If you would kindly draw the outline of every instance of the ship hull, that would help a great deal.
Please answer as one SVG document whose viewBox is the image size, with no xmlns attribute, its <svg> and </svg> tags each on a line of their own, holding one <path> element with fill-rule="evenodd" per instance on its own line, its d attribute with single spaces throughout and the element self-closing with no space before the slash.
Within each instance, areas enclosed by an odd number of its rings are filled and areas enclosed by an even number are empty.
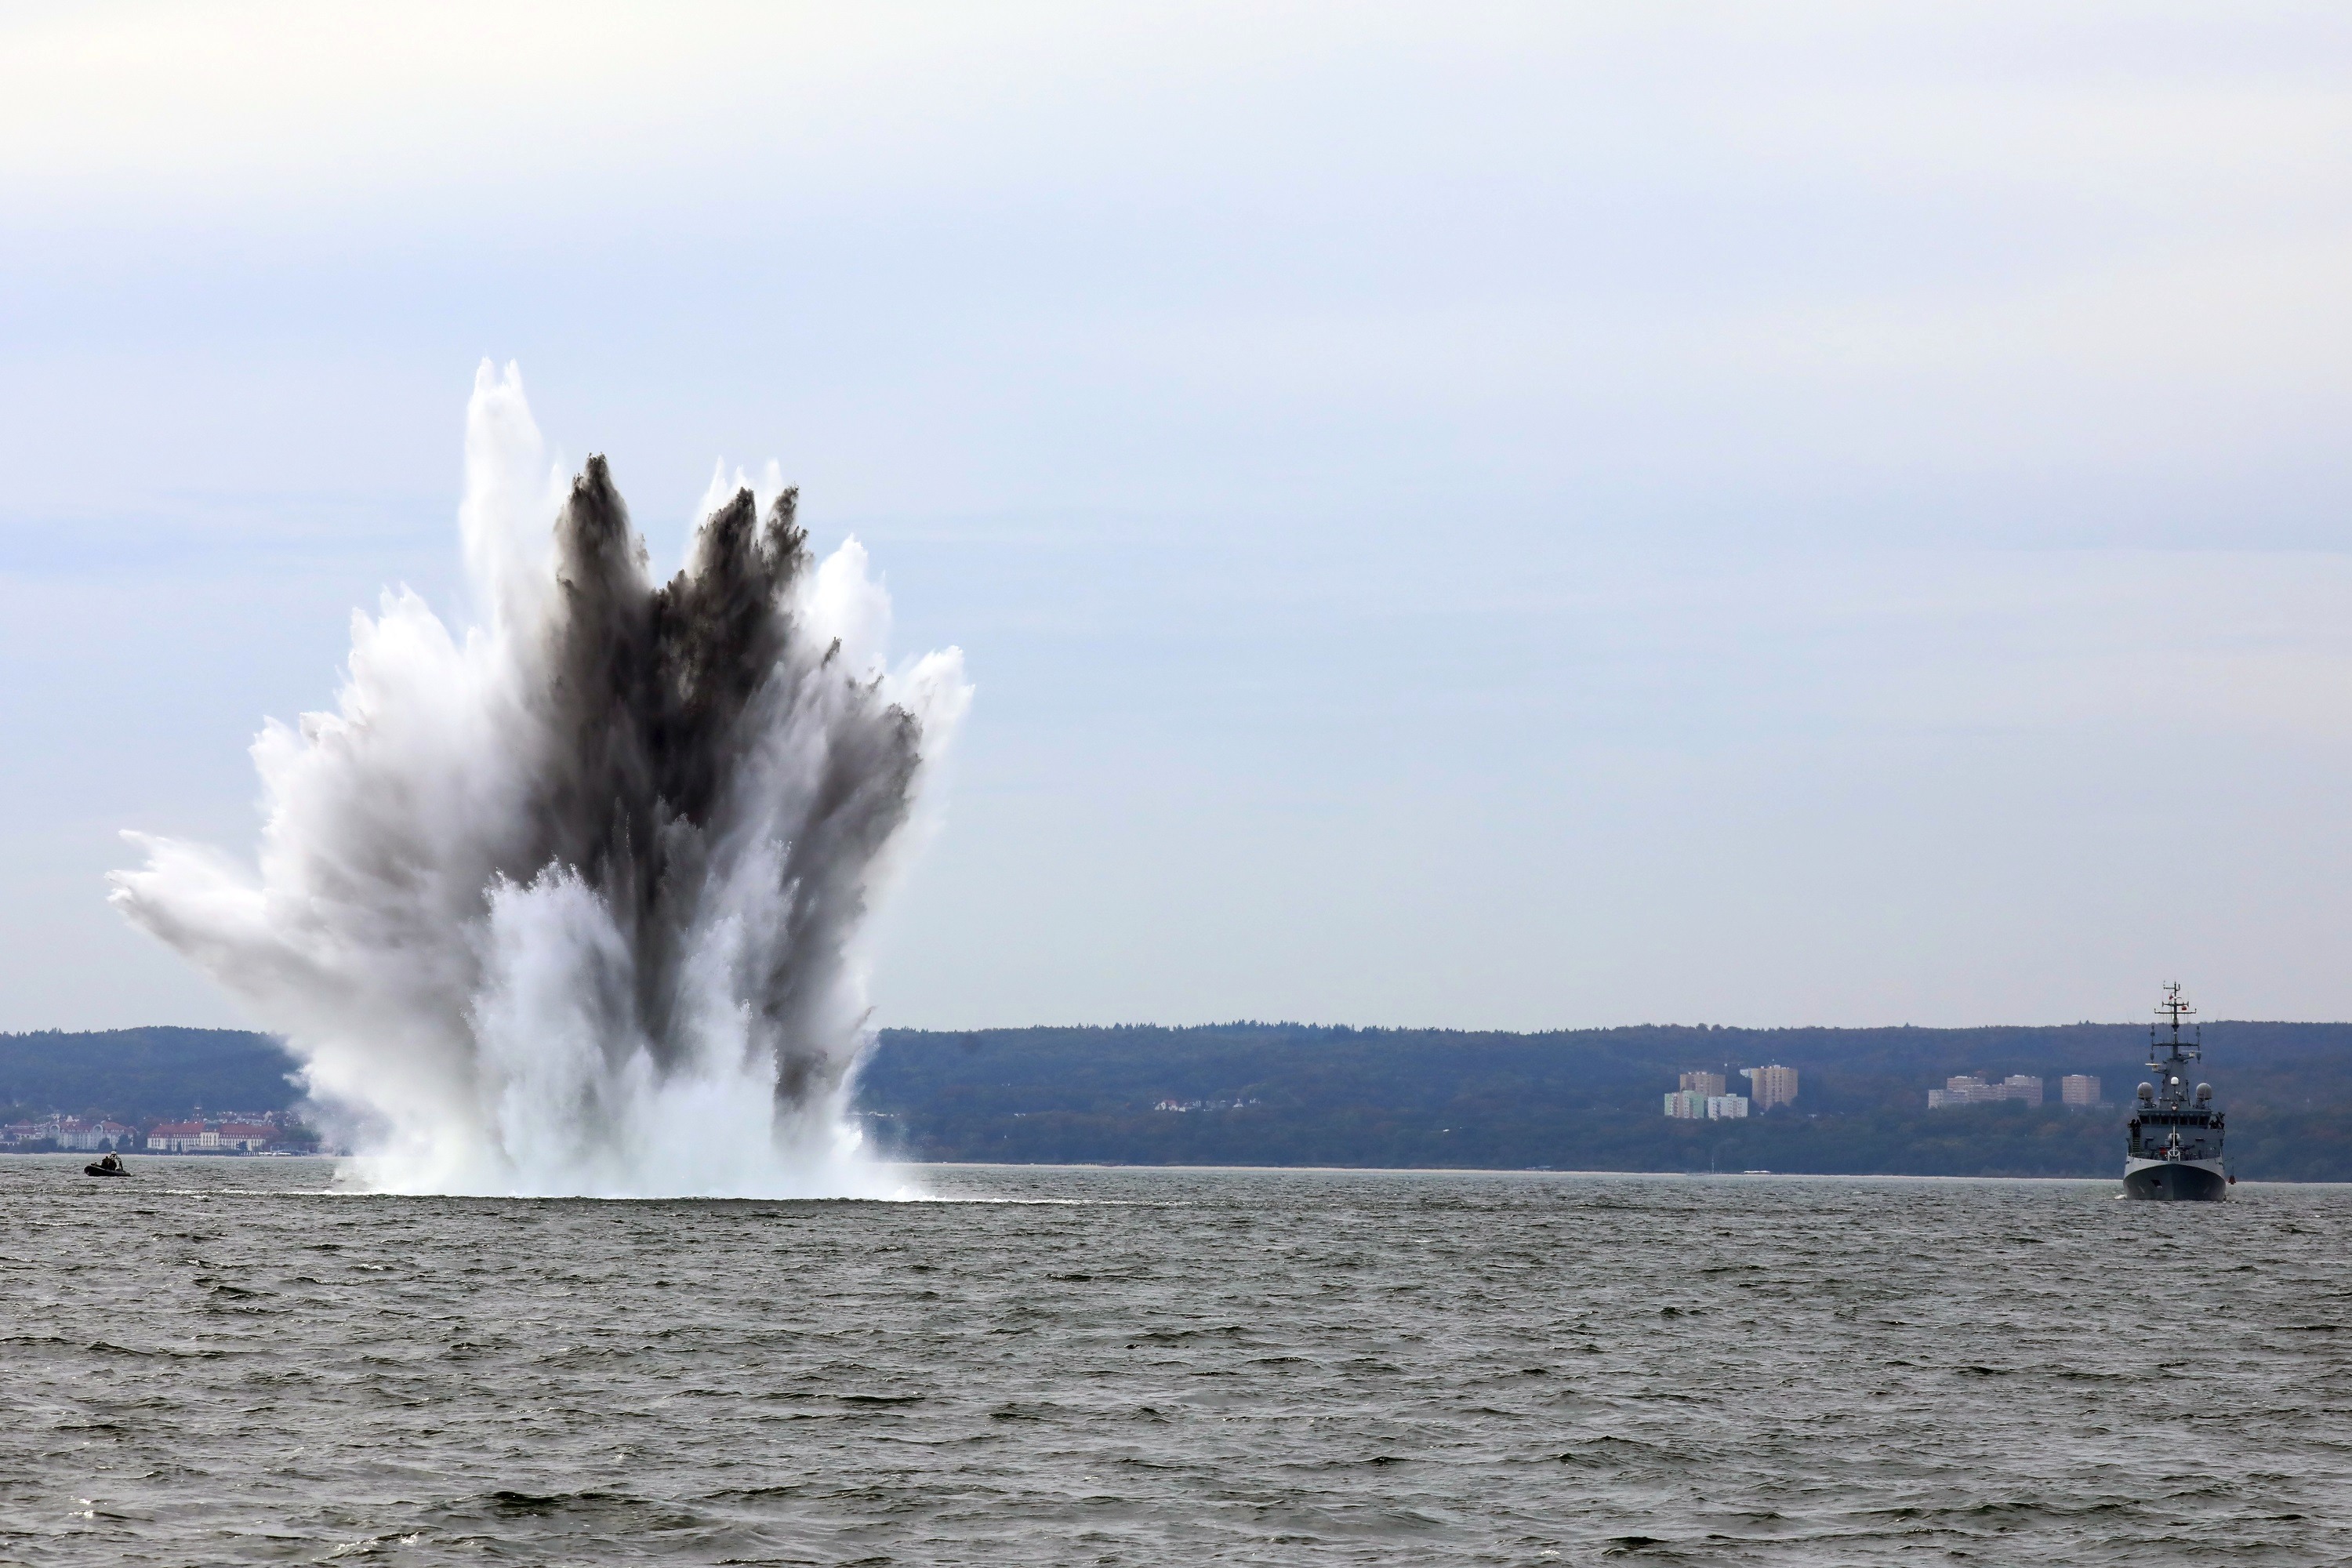
<svg viewBox="0 0 2352 1568">
<path fill-rule="evenodd" d="M 2123 1181 L 2126 1196 L 2133 1199 L 2154 1201 L 2222 1201 L 2228 1196 L 2228 1178 L 2218 1161 L 2158 1161 L 2127 1159 Z"/>
</svg>

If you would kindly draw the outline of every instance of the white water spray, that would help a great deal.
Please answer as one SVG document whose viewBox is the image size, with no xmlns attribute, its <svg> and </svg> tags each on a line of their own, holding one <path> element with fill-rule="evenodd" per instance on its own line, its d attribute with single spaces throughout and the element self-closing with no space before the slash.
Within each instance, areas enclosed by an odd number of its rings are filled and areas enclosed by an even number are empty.
<svg viewBox="0 0 2352 1568">
<path fill-rule="evenodd" d="M 550 471 L 516 372 L 482 366 L 469 407 L 462 528 L 478 624 L 456 638 L 414 594 L 387 592 L 374 619 L 358 614 L 338 710 L 267 727 L 252 747 L 268 808 L 257 867 L 195 845 L 137 836 L 147 866 L 114 876 L 116 906 L 246 999 L 297 1053 L 313 1100 L 345 1120 L 358 1152 L 346 1179 L 378 1191 L 544 1195 L 890 1196 L 901 1184 L 870 1159 L 844 1111 L 852 1073 L 870 1037 L 857 938 L 870 900 L 905 848 L 918 787 L 971 699 L 956 649 L 887 669 L 888 603 L 854 540 L 820 563 L 809 556 L 789 489 L 715 484 L 687 569 L 657 586 L 601 458 L 568 484 Z"/>
</svg>

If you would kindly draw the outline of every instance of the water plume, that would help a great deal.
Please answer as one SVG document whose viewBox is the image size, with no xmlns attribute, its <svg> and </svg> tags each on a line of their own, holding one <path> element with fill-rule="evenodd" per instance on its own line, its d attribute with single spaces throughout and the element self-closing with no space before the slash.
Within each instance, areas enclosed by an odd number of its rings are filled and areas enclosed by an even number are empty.
<svg viewBox="0 0 2352 1568">
<path fill-rule="evenodd" d="M 887 668 L 888 605 L 856 541 L 816 561 L 788 489 L 715 482 L 685 569 L 658 583 L 603 458 L 566 482 L 548 466 L 516 372 L 483 365 L 469 405 L 462 530 L 476 624 L 455 637 L 413 592 L 386 592 L 376 616 L 354 615 L 352 649 L 336 710 L 267 726 L 252 747 L 267 805 L 257 863 L 248 868 L 202 846 L 135 835 L 147 864 L 113 877 L 116 907 L 236 993 L 290 1044 L 310 1094 L 355 1143 L 347 1178 L 380 1191 L 587 1195 L 886 1195 L 898 1184 L 868 1158 L 844 1105 L 869 1032 L 858 936 L 870 902 L 907 849 L 920 783 L 970 700 L 957 651 Z"/>
</svg>

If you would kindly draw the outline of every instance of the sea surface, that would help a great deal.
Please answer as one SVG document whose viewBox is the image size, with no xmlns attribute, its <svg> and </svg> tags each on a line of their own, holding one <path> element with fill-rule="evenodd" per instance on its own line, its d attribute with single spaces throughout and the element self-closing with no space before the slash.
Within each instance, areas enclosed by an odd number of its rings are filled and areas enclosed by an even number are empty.
<svg viewBox="0 0 2352 1568">
<path fill-rule="evenodd" d="M 2352 1561 L 2352 1188 L 2241 1185 L 2223 1205 L 2127 1205 L 2107 1183 L 942 1167 L 919 1172 L 944 1201 L 896 1203 L 503 1201 L 331 1195 L 323 1162 L 141 1159 L 130 1182 L 82 1178 L 78 1158 L 0 1158 L 0 1561 L 30 1564 L 400 1563 L 2316 1563 Z"/>
</svg>

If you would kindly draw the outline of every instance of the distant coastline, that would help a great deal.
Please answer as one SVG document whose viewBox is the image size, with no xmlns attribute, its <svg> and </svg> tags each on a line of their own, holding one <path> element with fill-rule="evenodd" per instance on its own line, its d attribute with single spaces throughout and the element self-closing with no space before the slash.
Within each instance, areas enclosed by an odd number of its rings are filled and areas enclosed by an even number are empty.
<svg viewBox="0 0 2352 1568">
<path fill-rule="evenodd" d="M 2147 1031 L 2138 1025 L 1840 1029 L 1657 1026 L 1522 1034 L 1244 1023 L 1189 1028 L 1148 1026 L 885 1032 L 861 1079 L 856 1108 L 879 1147 L 914 1159 L 994 1163 L 1614 1172 L 2108 1178 L 2120 1174 L 2124 1101 L 2141 1072 Z M 2335 1110 L 2352 1090 L 2352 1024 L 2221 1023 L 2207 1027 L 2210 1070 L 2231 1117 L 2231 1164 L 2245 1180 L 2352 1181 L 2352 1136 Z M 1734 1121 L 1678 1120 L 1661 1114 L 1661 1100 L 1692 1071 L 1722 1073 L 1778 1061 L 1799 1070 L 1795 1101 Z M 2014 1101 L 1930 1109 L 1928 1093 L 1961 1075 L 2098 1078 L 2109 1089 L 2105 1107 Z"/>
<path fill-rule="evenodd" d="M 1972 1176 L 2105 1179 L 2119 1173 L 2123 1101 L 2139 1075 L 2146 1028 L 2125 1024 L 1940 1029 L 1762 1029 L 1677 1026 L 1520 1034 L 1244 1023 L 1193 1027 L 1129 1026 L 884 1032 L 860 1077 L 854 1111 L 882 1155 L 922 1163 L 1587 1172 L 1591 1173 Z M 282 1113 L 298 1103 L 289 1058 L 272 1038 L 239 1031 L 162 1028 L 0 1035 L 0 1121 L 58 1112 L 144 1123 L 210 1106 Z M 2244 1181 L 2352 1181 L 2352 1134 L 2338 1109 L 2352 1094 L 2352 1024 L 2214 1022 L 2205 1031 L 2211 1077 L 2231 1118 L 2231 1166 Z M 1683 1073 L 1768 1063 L 1797 1068 L 1801 1087 L 1795 1102 L 1736 1121 L 1673 1121 L 1658 1110 Z M 2011 1102 L 1928 1109 L 1927 1092 L 1960 1075 L 2098 1076 L 2110 1104 L 2095 1108 Z"/>
</svg>

